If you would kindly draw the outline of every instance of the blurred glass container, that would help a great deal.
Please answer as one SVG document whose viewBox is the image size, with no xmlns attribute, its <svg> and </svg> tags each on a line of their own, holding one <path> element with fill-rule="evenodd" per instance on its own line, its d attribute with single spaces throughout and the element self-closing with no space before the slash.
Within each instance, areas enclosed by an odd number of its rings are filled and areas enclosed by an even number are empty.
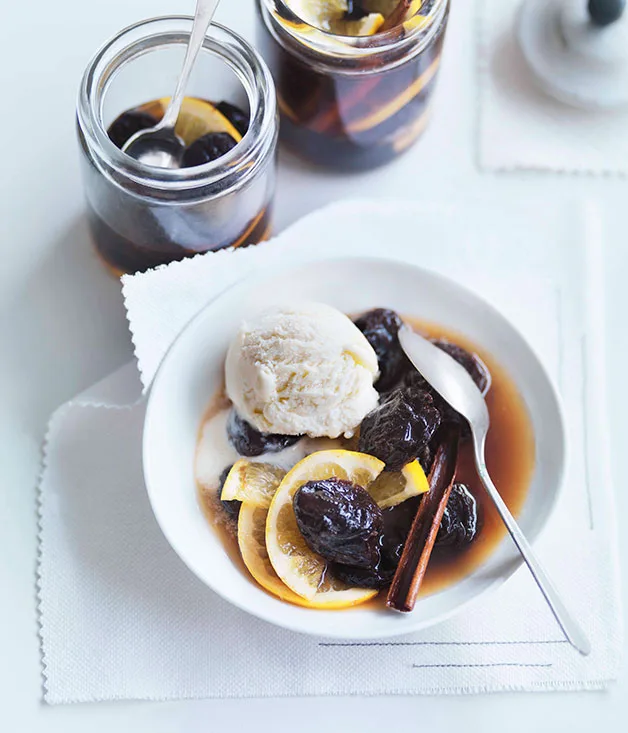
<svg viewBox="0 0 628 733">
<path fill-rule="evenodd" d="M 314 163 L 341 170 L 368 169 L 388 162 L 411 146 L 420 136 L 428 123 L 432 93 L 435 85 L 449 12 L 449 0 L 424 0 L 404 23 L 370 36 L 346 36 L 329 33 L 305 22 L 292 11 L 289 0 L 257 0 L 260 51 L 271 69 L 276 86 L 281 117 L 281 138 L 293 152 Z"/>
<path fill-rule="evenodd" d="M 190 17 L 163 17 L 140 22 L 121 31 L 97 52 L 84 73 L 78 98 L 77 117 L 83 179 L 90 225 L 98 253 L 116 274 L 137 272 L 203 252 L 257 243 L 270 237 L 271 208 L 275 188 L 278 123 L 274 85 L 269 70 L 254 49 L 232 30 L 212 23 L 191 78 L 187 96 L 236 104 L 250 115 L 249 128 L 240 142 L 226 154 L 211 162 L 190 168 L 168 169 L 147 166 L 122 153 L 107 136 L 107 127 L 123 112 L 172 93 L 182 63 L 192 24 Z"/>
</svg>

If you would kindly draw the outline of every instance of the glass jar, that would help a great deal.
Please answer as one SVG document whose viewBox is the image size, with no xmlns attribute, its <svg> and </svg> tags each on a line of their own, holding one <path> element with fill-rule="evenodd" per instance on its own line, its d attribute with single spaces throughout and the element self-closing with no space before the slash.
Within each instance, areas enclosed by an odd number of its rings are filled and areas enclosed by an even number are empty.
<svg viewBox="0 0 628 733">
<path fill-rule="evenodd" d="M 221 158 L 189 168 L 167 169 L 146 165 L 121 152 L 107 135 L 108 125 L 122 113 L 148 101 L 161 99 L 173 92 L 193 24 L 190 17 L 165 17 L 143 21 L 122 31 L 102 47 L 89 64 L 82 79 L 77 108 L 78 135 L 89 222 L 98 252 L 116 274 L 136 272 L 211 250 L 257 243 L 270 236 L 271 206 L 275 187 L 278 122 L 274 84 L 268 68 L 250 45 L 231 30 L 212 23 L 192 75 L 187 94 L 198 99 L 230 102 L 249 112 L 249 128 L 240 141 Z"/>
<path fill-rule="evenodd" d="M 449 0 L 424 0 L 415 16 L 390 30 L 363 37 L 334 35 L 306 23 L 291 11 L 288 0 L 257 0 L 260 51 L 271 69 L 276 86 L 281 117 L 281 138 L 292 151 L 313 163 L 343 170 L 368 169 L 385 163 L 404 151 L 417 140 L 425 128 L 429 117 L 429 104 L 435 84 L 449 11 Z"/>
</svg>

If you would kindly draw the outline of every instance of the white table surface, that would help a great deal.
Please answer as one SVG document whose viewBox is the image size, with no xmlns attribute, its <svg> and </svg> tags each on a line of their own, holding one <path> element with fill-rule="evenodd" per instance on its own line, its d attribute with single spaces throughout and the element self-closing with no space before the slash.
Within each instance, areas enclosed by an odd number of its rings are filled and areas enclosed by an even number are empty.
<svg viewBox="0 0 628 733">
<path fill-rule="evenodd" d="M 168 703 L 121 703 L 50 707 L 42 704 L 34 583 L 36 547 L 35 486 L 39 468 L 40 447 L 48 416 L 55 407 L 129 359 L 132 354 L 118 283 L 104 271 L 91 250 L 85 223 L 74 130 L 74 106 L 79 77 L 91 54 L 104 40 L 124 25 L 150 15 L 193 12 L 193 0 L 59 0 L 53 3 L 6 3 L 3 7 L 3 39 L 0 48 L 2 172 L 0 176 L 0 570 L 0 729 L 7 733 L 44 731 L 137 732 L 233 730 L 288 731 L 381 731 L 388 721 L 410 721 L 410 729 L 464 730 L 472 720 L 485 731 L 612 730 L 628 711 L 628 672 L 608 692 L 517 694 L 467 697 L 184 701 Z M 376 172 L 350 176 L 307 170 L 287 154 L 281 156 L 276 223 L 278 230 L 316 207 L 345 196 L 364 195 L 455 201 L 503 195 L 529 200 L 531 217 L 535 202 L 549 199 L 572 201 L 575 208 L 584 197 L 595 197 L 602 202 L 607 224 L 606 261 L 607 349 L 614 463 L 620 531 L 628 519 L 628 502 L 621 462 L 628 440 L 628 391 L 625 386 L 628 339 L 626 297 L 628 250 L 626 242 L 628 183 L 625 179 L 569 177 L 547 174 L 482 174 L 476 168 L 474 138 L 476 99 L 473 1 L 454 1 L 433 124 L 421 142 L 406 157 Z M 223 0 L 219 18 L 251 39 L 253 26 L 252 0 Z M 628 535 L 621 531 L 625 606 L 627 601 Z"/>
</svg>

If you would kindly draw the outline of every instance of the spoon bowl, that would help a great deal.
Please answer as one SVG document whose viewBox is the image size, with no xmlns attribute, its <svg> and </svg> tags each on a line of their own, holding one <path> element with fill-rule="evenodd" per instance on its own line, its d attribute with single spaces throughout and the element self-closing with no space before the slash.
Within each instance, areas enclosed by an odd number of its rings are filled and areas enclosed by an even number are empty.
<svg viewBox="0 0 628 733">
<path fill-rule="evenodd" d="M 121 150 L 137 160 L 145 164 L 165 168 L 179 168 L 185 148 L 185 143 L 174 132 L 170 126 L 163 127 L 160 125 L 140 131 L 131 136 Z"/>
</svg>

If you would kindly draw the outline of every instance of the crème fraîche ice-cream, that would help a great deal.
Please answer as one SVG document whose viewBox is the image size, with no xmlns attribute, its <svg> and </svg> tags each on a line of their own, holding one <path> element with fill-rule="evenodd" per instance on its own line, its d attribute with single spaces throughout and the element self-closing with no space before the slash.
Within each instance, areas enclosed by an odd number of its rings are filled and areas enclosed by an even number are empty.
<svg viewBox="0 0 628 733">
<path fill-rule="evenodd" d="M 226 388 L 228 396 L 241 416 L 261 432 L 334 438 L 343 435 L 350 437 L 366 415 L 378 403 L 378 394 L 373 385 L 378 373 L 378 364 L 375 352 L 364 336 L 346 315 L 328 305 L 317 303 L 304 303 L 294 306 L 278 307 L 242 324 L 228 351 L 226 362 Z"/>
</svg>

